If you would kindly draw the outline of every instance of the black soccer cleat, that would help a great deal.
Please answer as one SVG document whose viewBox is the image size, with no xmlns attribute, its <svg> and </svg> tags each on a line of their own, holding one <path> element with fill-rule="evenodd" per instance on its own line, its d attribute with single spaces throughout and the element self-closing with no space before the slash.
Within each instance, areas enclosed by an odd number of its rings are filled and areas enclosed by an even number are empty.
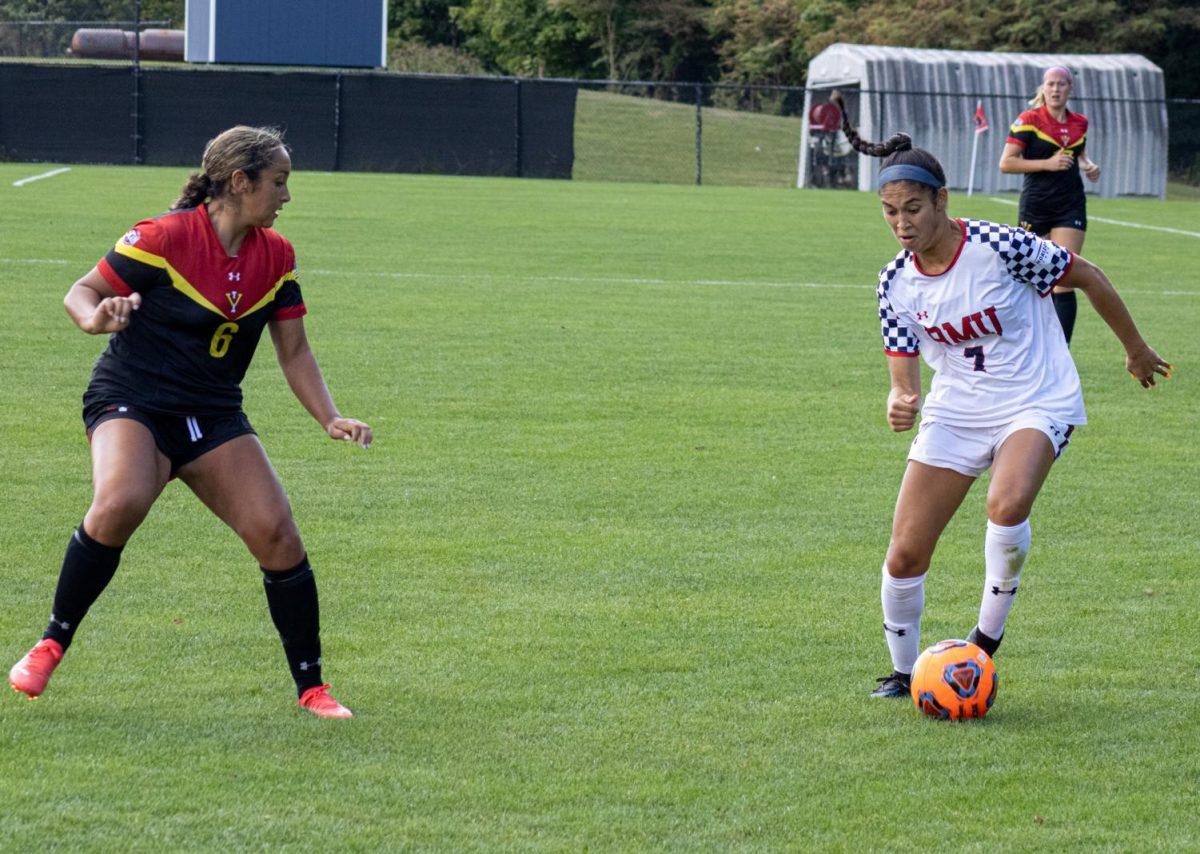
<svg viewBox="0 0 1200 854">
<path fill-rule="evenodd" d="M 910 693 L 910 675 L 894 671 L 890 675 L 876 680 L 880 685 L 870 693 L 871 698 L 889 698 L 908 697 Z"/>
<path fill-rule="evenodd" d="M 986 635 L 976 625 L 967 637 L 968 641 L 978 646 L 987 653 L 989 657 L 993 657 L 1001 643 L 1004 634 L 999 638 L 994 639 Z"/>
</svg>

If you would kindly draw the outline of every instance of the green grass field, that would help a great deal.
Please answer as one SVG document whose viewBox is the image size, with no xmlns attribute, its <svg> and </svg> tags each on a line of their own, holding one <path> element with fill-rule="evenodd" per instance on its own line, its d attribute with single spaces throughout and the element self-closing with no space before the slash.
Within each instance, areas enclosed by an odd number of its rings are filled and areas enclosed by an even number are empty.
<svg viewBox="0 0 1200 854">
<path fill-rule="evenodd" d="M 1094 223 L 1085 253 L 1111 274 L 1151 342 L 1180 369 L 1178 379 L 1145 393 L 1124 373 L 1121 347 L 1084 305 L 1074 345 L 1091 419 L 1056 468 L 1034 511 L 1034 546 L 999 662 L 998 703 L 984 722 L 942 725 L 865 694 L 889 667 L 880 625 L 879 572 L 909 436 L 891 434 L 882 420 L 888 378 L 877 329 L 874 275 L 896 249 L 868 193 L 300 173 L 279 228 L 298 246 L 311 341 L 343 412 L 372 422 L 378 438 L 369 453 L 329 441 L 293 400 L 265 344 L 246 382 L 248 410 L 287 487 L 321 586 L 327 676 L 357 719 L 323 722 L 299 715 L 254 563 L 237 540 L 178 483 L 167 488 L 42 700 L 0 696 L 0 849 L 701 850 L 1193 850 L 1200 835 L 1200 668 L 1197 651 L 1200 466 L 1194 447 L 1200 369 L 1198 239 Z M 135 220 L 166 208 L 185 170 L 84 167 L 16 189 L 11 182 L 51 167 L 0 163 L 0 307 L 10 330 L 0 340 L 0 545 L 5 575 L 0 651 L 6 669 L 43 630 L 64 545 L 90 500 L 89 466 L 78 401 L 103 340 L 76 331 L 61 308 L 62 294 Z M 966 634 L 979 608 L 984 516 L 979 484 L 947 531 L 928 583 L 924 641 Z M 1092 215 L 1200 232 L 1196 204 L 1093 200 Z M 984 198 L 952 200 L 952 212 L 1007 221 L 1016 210 Z"/>
<path fill-rule="evenodd" d="M 616 180 L 642 182 L 695 183 L 696 171 L 696 114 L 694 105 L 580 89 L 576 104 L 574 178 L 585 180 Z M 801 119 L 708 107 L 701 109 L 702 143 L 702 181 L 706 185 L 795 187 Z"/>
</svg>

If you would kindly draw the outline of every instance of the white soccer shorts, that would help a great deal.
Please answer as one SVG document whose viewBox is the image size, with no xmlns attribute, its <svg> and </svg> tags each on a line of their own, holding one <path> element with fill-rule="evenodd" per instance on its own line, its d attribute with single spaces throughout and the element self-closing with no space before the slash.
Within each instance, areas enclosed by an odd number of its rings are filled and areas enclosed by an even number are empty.
<svg viewBox="0 0 1200 854">
<path fill-rule="evenodd" d="M 1074 427 L 1040 413 L 1024 413 L 1007 424 L 987 427 L 966 427 L 925 420 L 921 422 L 918 433 L 911 446 L 908 458 L 931 466 L 950 469 L 970 477 L 978 477 L 990 468 L 996 452 L 1007 438 L 1018 430 L 1030 428 L 1040 430 L 1050 439 L 1056 460 L 1067 446 Z"/>
</svg>

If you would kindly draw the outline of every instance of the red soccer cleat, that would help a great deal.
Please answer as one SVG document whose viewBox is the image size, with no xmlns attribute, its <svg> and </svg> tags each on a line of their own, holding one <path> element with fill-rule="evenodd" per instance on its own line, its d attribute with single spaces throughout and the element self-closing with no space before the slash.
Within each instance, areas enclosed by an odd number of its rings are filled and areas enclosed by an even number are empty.
<svg viewBox="0 0 1200 854">
<path fill-rule="evenodd" d="M 303 692 L 298 701 L 298 705 L 302 708 L 321 718 L 352 718 L 353 714 L 350 710 L 342 705 L 328 693 L 329 684 L 309 688 Z"/>
<path fill-rule="evenodd" d="M 9 684 L 17 691 L 25 694 L 32 699 L 36 699 L 45 689 L 52 673 L 62 659 L 64 651 L 61 645 L 53 639 L 42 639 L 31 649 L 29 653 L 13 666 L 9 674 Z"/>
</svg>

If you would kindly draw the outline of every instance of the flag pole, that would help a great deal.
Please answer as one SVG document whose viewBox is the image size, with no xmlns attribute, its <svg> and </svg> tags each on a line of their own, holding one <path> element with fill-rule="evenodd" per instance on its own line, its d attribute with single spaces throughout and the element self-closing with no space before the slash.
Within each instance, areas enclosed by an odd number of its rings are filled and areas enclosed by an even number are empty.
<svg viewBox="0 0 1200 854">
<path fill-rule="evenodd" d="M 973 133 L 973 141 L 970 168 L 968 182 L 967 193 L 968 197 L 973 195 L 973 188 L 976 171 L 976 162 L 980 133 Z"/>
<path fill-rule="evenodd" d="M 971 160 L 967 191 L 968 197 L 973 194 L 974 183 L 976 172 L 977 155 L 980 135 L 988 129 L 988 123 L 982 105 L 981 98 L 977 103 L 974 119 L 974 129 Z"/>
</svg>

